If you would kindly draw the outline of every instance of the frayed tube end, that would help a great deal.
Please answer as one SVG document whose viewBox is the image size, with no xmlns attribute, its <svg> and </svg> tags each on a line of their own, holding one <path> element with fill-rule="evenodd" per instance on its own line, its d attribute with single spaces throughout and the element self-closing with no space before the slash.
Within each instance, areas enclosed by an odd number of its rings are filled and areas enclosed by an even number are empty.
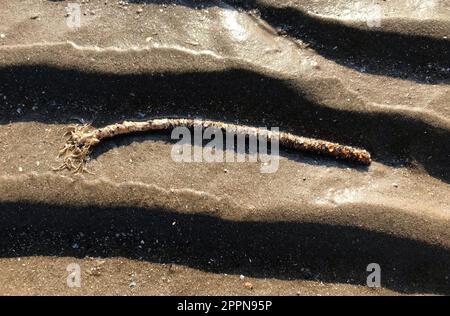
<svg viewBox="0 0 450 316">
<path fill-rule="evenodd" d="M 63 163 L 59 167 L 52 169 L 57 171 L 66 169 L 74 173 L 80 173 L 84 171 L 87 171 L 85 167 L 88 157 L 91 152 L 93 146 L 99 143 L 99 139 L 96 138 L 94 133 L 89 133 L 90 126 L 86 125 L 82 126 L 68 126 L 66 134 L 68 137 L 64 146 L 59 153 L 59 157 L 63 157 Z"/>
</svg>

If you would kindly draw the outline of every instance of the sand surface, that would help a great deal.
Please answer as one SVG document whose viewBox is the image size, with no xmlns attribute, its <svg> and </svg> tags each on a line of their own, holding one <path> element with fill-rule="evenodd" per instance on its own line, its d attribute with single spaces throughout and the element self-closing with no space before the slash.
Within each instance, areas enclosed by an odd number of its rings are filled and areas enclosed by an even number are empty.
<svg viewBox="0 0 450 316">
<path fill-rule="evenodd" d="M 0 1 L 0 294 L 41 294 L 260 295 L 347 295 L 450 294 L 450 7 L 443 1 L 429 1 L 427 6 L 417 5 L 416 1 L 380 1 L 374 14 L 369 1 L 258 1 L 127 1 L 72 1 L 81 5 L 81 25 L 75 28 L 67 26 L 66 1 Z M 365 148 L 372 153 L 374 161 L 369 168 L 308 154 L 281 150 L 278 172 L 266 174 L 260 172 L 261 163 L 179 163 L 170 158 L 174 143 L 167 132 L 120 137 L 103 142 L 96 147 L 87 166 L 95 175 L 51 171 L 62 162 L 55 157 L 64 142 L 64 129 L 71 124 L 89 123 L 96 127 L 126 120 L 139 120 L 163 116 L 199 117 L 256 126 L 276 127 L 297 134 Z M 374 289 L 366 287 L 368 263 L 378 263 L 382 270 L 382 288 Z M 81 265 L 82 288 L 68 288 L 66 266 L 72 262 Z M 253 290 L 243 286 L 251 281 Z"/>
</svg>

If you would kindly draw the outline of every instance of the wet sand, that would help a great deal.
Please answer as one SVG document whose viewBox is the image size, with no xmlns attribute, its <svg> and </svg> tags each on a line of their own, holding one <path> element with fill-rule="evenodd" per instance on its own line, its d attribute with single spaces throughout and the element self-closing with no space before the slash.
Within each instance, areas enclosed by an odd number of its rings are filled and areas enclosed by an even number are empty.
<svg viewBox="0 0 450 316">
<path fill-rule="evenodd" d="M 0 294 L 94 294 L 339 295 L 450 294 L 450 114 L 449 109 L 450 43 L 445 33 L 450 22 L 446 6 L 434 11 L 401 10 L 401 4 L 381 8 L 393 14 L 383 17 L 379 28 L 373 29 L 358 17 L 337 15 L 347 10 L 324 0 L 285 7 L 283 2 L 259 1 L 212 3 L 201 6 L 189 2 L 159 3 L 132 1 L 127 5 L 94 0 L 82 5 L 81 28 L 71 29 L 65 23 L 64 1 L 13 1 L 1 0 L 0 51 L 0 252 Z M 256 126 L 278 127 L 293 133 L 365 148 L 371 152 L 374 160 L 369 168 L 308 154 L 281 150 L 278 172 L 262 175 L 259 163 L 176 163 L 170 155 L 173 144 L 168 133 L 153 133 L 115 138 L 97 145 L 87 166 L 95 175 L 50 171 L 61 162 L 56 156 L 64 141 L 64 128 L 73 123 L 87 122 L 96 127 L 127 120 L 139 120 L 163 116 L 197 117 Z M 367 265 L 373 261 L 382 267 L 382 289 L 371 289 L 366 286 Z M 82 266 L 82 288 L 68 288 L 66 265 L 75 262 Z M 247 280 L 253 284 L 253 291 L 243 287 Z"/>
</svg>

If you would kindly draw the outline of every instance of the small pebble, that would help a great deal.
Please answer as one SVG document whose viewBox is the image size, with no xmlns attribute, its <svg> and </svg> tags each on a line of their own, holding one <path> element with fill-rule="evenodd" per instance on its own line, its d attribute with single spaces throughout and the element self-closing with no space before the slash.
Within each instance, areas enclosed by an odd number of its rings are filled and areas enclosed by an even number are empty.
<svg viewBox="0 0 450 316">
<path fill-rule="evenodd" d="M 136 282 L 132 281 L 131 283 L 130 281 L 129 287 L 131 288 L 135 288 L 136 286 Z"/>
<path fill-rule="evenodd" d="M 240 275 L 240 280 L 244 280 L 245 278 L 245 276 L 244 275 Z"/>
<path fill-rule="evenodd" d="M 22 169 L 24 168 L 20 167 L 18 168 L 19 172 L 22 172 L 24 170 Z"/>
<path fill-rule="evenodd" d="M 99 266 L 104 264 L 105 262 L 105 260 L 97 259 L 96 262 L 97 266 L 98 264 Z"/>
<path fill-rule="evenodd" d="M 251 290 L 253 289 L 253 284 L 249 282 L 245 282 L 244 285 L 245 288 Z"/>
</svg>

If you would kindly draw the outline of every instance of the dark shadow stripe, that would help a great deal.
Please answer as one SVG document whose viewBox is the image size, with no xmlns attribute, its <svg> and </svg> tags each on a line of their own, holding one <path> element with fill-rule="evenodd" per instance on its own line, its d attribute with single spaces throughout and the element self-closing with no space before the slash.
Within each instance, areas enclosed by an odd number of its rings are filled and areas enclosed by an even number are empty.
<svg viewBox="0 0 450 316">
<path fill-rule="evenodd" d="M 174 4 L 196 9 L 214 6 L 221 7 L 226 3 L 238 9 L 252 10 L 257 9 L 261 14 L 261 18 L 277 29 L 281 29 L 283 33 L 298 39 L 307 44 L 321 55 L 342 65 L 361 72 L 404 79 L 427 84 L 450 83 L 450 41 L 426 36 L 383 31 L 379 29 L 367 29 L 349 26 L 339 22 L 313 17 L 294 7 L 278 7 L 256 0 L 197 1 L 130 0 L 130 4 Z M 384 23 L 398 23 L 399 27 L 403 23 L 414 23 L 413 21 L 393 19 Z M 417 23 L 417 27 L 430 23 L 434 22 L 421 21 Z"/>
<path fill-rule="evenodd" d="M 139 119 L 138 113 L 144 113 L 146 117 L 159 116 L 194 116 L 225 121 L 238 122 L 256 126 L 276 127 L 299 135 L 318 138 L 367 149 L 377 161 L 394 166 L 400 166 L 411 163 L 420 165 L 432 176 L 450 183 L 450 165 L 448 161 L 450 153 L 450 131 L 437 128 L 422 121 L 393 113 L 366 113 L 346 111 L 323 106 L 307 98 L 300 87 L 293 81 L 280 80 L 250 71 L 239 69 L 218 72 L 118 74 L 90 73 L 41 65 L 31 66 L 13 66 L 0 68 L 0 89 L 7 99 L 0 98 L 0 123 L 27 121 L 36 121 L 48 123 L 68 123 L 71 118 L 78 117 L 93 121 L 94 127 L 129 119 Z M 15 111 L 19 104 L 25 104 L 20 115 Z M 36 110 L 32 111 L 32 106 L 39 106 Z"/>
<path fill-rule="evenodd" d="M 252 221 L 234 222 L 204 215 L 185 215 L 165 210 L 126 208 L 70 207 L 16 202 L 0 204 L 0 257 L 34 256 L 113 257 L 117 256 L 157 263 L 175 263 L 210 272 L 241 274 L 261 278 L 297 279 L 314 280 L 326 282 L 365 285 L 367 276 L 366 266 L 374 261 L 382 266 L 382 287 L 406 293 L 432 293 L 449 294 L 450 250 L 417 241 L 358 228 L 323 224 L 292 222 L 256 222 Z"/>
</svg>

